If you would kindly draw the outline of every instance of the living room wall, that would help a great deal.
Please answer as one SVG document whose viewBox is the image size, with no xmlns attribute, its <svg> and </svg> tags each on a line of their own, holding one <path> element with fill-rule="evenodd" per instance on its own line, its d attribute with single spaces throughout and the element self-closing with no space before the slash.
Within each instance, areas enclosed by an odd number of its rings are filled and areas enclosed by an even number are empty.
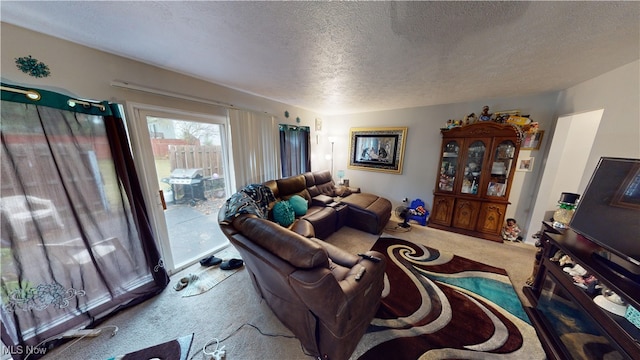
<svg viewBox="0 0 640 360">
<path fill-rule="evenodd" d="M 524 231 L 535 233 L 540 227 L 540 223 L 530 224 L 531 214 L 537 194 L 540 179 L 544 170 L 546 157 L 558 116 L 600 109 L 605 110 L 584 174 L 575 174 L 582 178 L 579 194 L 583 191 L 600 157 L 609 156 L 640 158 L 640 74 L 640 61 L 636 61 L 565 90 L 525 97 L 481 100 L 468 103 L 452 104 L 328 117 L 325 121 L 326 135 L 336 137 L 334 164 L 335 169 L 345 169 L 351 184 L 388 197 L 397 206 L 405 196 L 410 199 L 421 198 L 431 205 L 436 181 L 441 141 L 440 130 L 448 119 L 458 119 L 472 112 L 479 113 L 483 105 L 488 105 L 492 111 L 518 109 L 540 123 L 540 129 L 546 131 L 540 150 L 521 151 L 521 155 L 535 157 L 533 172 L 516 172 L 510 196 L 511 205 L 507 211 L 507 216 L 516 218 Z M 348 169 L 349 127 L 382 127 L 387 126 L 407 126 L 409 130 L 407 138 L 403 174 L 399 175 Z M 330 152 L 326 142 L 325 138 L 325 152 Z"/>
<path fill-rule="evenodd" d="M 510 199 L 512 203 L 506 215 L 516 217 L 525 230 L 537 231 L 539 224 L 528 224 L 546 154 L 558 116 L 601 108 L 606 110 L 582 182 L 584 187 L 600 156 L 640 157 L 639 85 L 639 61 L 627 65 L 565 90 L 514 98 L 487 99 L 469 102 L 336 116 L 323 116 L 314 112 L 220 86 L 198 79 L 120 57 L 1 22 L 2 80 L 10 83 L 47 89 L 85 98 L 104 99 L 122 103 L 128 101 L 201 113 L 220 113 L 221 107 L 113 87 L 110 81 L 119 80 L 180 94 L 232 104 L 237 107 L 274 114 L 280 123 L 295 124 L 295 118 L 300 116 L 301 124 L 315 129 L 315 118 L 323 118 L 323 130 L 321 136 L 312 130 L 312 168 L 316 170 L 331 168 L 329 136 L 335 136 L 333 163 L 334 171 L 343 169 L 353 185 L 389 198 L 396 207 L 404 197 L 412 199 L 421 198 L 431 205 L 436 178 L 440 145 L 440 129 L 448 119 L 459 119 L 472 112 L 479 113 L 485 104 L 493 111 L 518 109 L 540 123 L 540 128 L 546 131 L 540 150 L 530 152 L 535 159 L 533 172 L 516 172 Z M 403 173 L 399 175 L 348 169 L 349 127 L 385 127 L 389 126 L 407 126 L 409 130 L 407 138 Z M 28 76 L 16 69 L 14 58 L 31 55 L 49 66 L 52 74 L 49 78 L 38 79 Z M 285 110 L 292 114 L 288 120 L 283 117 Z"/>
<path fill-rule="evenodd" d="M 555 124 L 554 110 L 557 92 L 522 97 L 481 100 L 467 103 L 462 103 L 337 116 L 329 117 L 324 125 L 331 130 L 328 134 L 337 137 L 334 165 L 335 169 L 345 169 L 345 177 L 350 179 L 350 184 L 372 192 L 386 195 L 397 207 L 405 197 L 410 199 L 421 198 L 431 207 L 438 171 L 441 136 L 440 129 L 444 127 L 447 119 L 461 119 L 466 115 L 472 113 L 480 114 L 483 105 L 488 105 L 491 112 L 503 110 L 520 110 L 524 114 L 529 114 L 532 119 L 540 123 L 540 129 L 548 132 Z M 408 126 L 403 171 L 401 175 L 348 169 L 349 147 L 349 127 L 387 127 L 389 126 Z M 519 206 L 531 200 L 533 195 L 531 191 L 539 175 L 540 167 L 534 166 L 533 172 L 516 172 L 510 197 L 513 204 L 507 209 L 507 216 L 524 220 L 525 214 L 519 211 Z M 541 160 L 546 152 L 548 138 L 543 137 L 540 150 L 531 151 L 531 156 Z M 513 200 L 518 199 L 517 204 Z"/>
<path fill-rule="evenodd" d="M 556 108 L 557 115 L 572 114 L 603 108 L 604 112 L 595 141 L 591 149 L 587 166 L 583 175 L 579 190 L 580 194 L 585 188 L 601 156 L 640 158 L 640 60 L 638 60 L 560 92 Z"/>
<path fill-rule="evenodd" d="M 2 81 L 18 85 L 28 86 L 55 91 L 83 98 L 99 100 L 108 100 L 118 103 L 133 102 L 181 110 L 189 112 L 208 114 L 224 113 L 223 107 L 175 98 L 119 88 L 110 85 L 112 81 L 117 80 L 160 90 L 198 98 L 212 100 L 226 104 L 232 104 L 237 108 L 272 114 L 278 118 L 279 123 L 296 124 L 295 118 L 300 116 L 301 122 L 297 125 L 313 126 L 317 114 L 291 105 L 256 96 L 204 81 L 199 79 L 96 50 L 5 23 L 0 23 L 2 36 L 1 46 L 2 56 L 1 63 Z M 15 58 L 30 55 L 48 65 L 52 75 L 45 78 L 35 78 L 22 73 L 15 65 Z M 288 120 L 284 116 L 285 109 L 291 114 Z M 162 64 L 162 59 L 157 60 Z"/>
</svg>

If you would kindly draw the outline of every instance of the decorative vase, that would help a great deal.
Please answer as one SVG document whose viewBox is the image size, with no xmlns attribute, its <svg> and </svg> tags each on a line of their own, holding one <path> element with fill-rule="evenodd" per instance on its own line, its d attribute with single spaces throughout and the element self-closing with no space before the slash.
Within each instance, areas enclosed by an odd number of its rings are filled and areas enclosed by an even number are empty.
<svg viewBox="0 0 640 360">
<path fill-rule="evenodd" d="M 554 222 L 553 223 L 554 227 L 563 229 L 568 227 L 577 206 L 577 202 L 580 195 L 572 193 L 567 193 L 563 192 L 558 203 L 558 209 L 554 212 L 553 217 Z"/>
</svg>

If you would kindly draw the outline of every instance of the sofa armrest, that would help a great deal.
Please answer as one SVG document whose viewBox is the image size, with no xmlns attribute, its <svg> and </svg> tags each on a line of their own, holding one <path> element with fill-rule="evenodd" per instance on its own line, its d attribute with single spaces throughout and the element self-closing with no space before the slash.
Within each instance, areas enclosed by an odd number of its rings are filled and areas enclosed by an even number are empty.
<svg viewBox="0 0 640 360">
<path fill-rule="evenodd" d="M 332 197 L 325 195 L 321 194 L 312 198 L 312 202 L 311 205 L 314 206 L 327 206 L 335 201 Z"/>
<path fill-rule="evenodd" d="M 271 253 L 288 262 L 295 267 L 313 269 L 320 267 L 328 268 L 329 264 L 328 255 L 324 249 L 315 242 L 296 233 L 267 220 L 258 218 L 247 218 L 240 224 L 242 234 L 252 242 L 260 246 Z"/>
<path fill-rule="evenodd" d="M 333 262 L 337 264 L 348 268 L 352 268 L 360 260 L 359 256 L 352 254 L 334 245 L 321 240 L 316 238 L 310 238 L 324 248 L 327 252 L 328 256 Z"/>
<path fill-rule="evenodd" d="M 349 187 L 341 185 L 336 185 L 335 190 L 336 197 L 337 196 L 342 197 L 346 197 L 354 193 L 360 193 L 361 191 L 359 187 Z"/>
<path fill-rule="evenodd" d="M 385 258 L 379 252 L 368 252 L 368 254 L 382 258 L 380 262 L 375 262 L 361 258 L 356 265 L 351 268 L 343 280 L 337 281 L 329 269 L 323 269 L 296 271 L 291 274 L 291 284 L 302 300 L 319 319 L 325 325 L 337 336 L 342 336 L 362 321 L 370 321 L 377 309 L 384 286 L 384 271 L 386 264 Z M 365 272 L 360 280 L 356 280 L 356 275 L 365 267 Z"/>
</svg>

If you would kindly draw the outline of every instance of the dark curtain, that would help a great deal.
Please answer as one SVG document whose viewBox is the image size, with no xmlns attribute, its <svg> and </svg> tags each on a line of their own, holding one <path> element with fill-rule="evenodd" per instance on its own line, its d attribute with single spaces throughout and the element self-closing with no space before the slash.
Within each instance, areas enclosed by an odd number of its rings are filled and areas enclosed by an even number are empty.
<svg viewBox="0 0 640 360">
<path fill-rule="evenodd" d="M 1 258 L 2 339 L 15 359 L 24 359 L 27 346 L 55 346 L 61 333 L 73 329 L 94 326 L 116 311 L 138 303 L 160 293 L 169 282 L 148 218 L 123 121 L 117 106 L 106 102 L 84 105 L 62 94 L 36 89 L 42 98 L 34 101 L 22 94 L 2 89 L 0 133 L 1 143 L 1 162 L 0 207 L 2 211 Z M 20 91 L 28 90 L 21 87 L 2 84 L 2 86 Z M 34 353 L 29 359 L 39 357 Z"/>
<path fill-rule="evenodd" d="M 311 170 L 310 153 L 310 132 L 309 127 L 303 126 L 293 126 L 281 124 L 279 126 L 282 172 L 282 176 L 285 177 L 301 174 Z"/>
</svg>

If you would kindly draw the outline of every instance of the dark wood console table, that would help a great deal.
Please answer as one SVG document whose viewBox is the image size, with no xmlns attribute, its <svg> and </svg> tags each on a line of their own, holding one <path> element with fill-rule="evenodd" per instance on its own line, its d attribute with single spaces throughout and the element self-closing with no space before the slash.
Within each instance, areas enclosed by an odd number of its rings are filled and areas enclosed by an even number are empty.
<svg viewBox="0 0 640 360">
<path fill-rule="evenodd" d="M 538 334 L 549 359 L 561 359 L 602 358 L 606 355 L 612 358 L 633 359 L 640 359 L 640 329 L 624 317 L 612 313 L 603 309 L 593 301 L 594 296 L 574 283 L 572 276 L 565 272 L 559 264 L 551 260 L 555 253 L 560 250 L 598 279 L 599 283 L 607 287 L 623 298 L 631 306 L 640 311 L 640 284 L 614 271 L 596 258 L 593 254 L 601 250 L 600 246 L 568 229 L 559 233 L 543 232 L 542 238 L 543 252 L 539 267 L 532 286 L 524 286 L 523 291 L 533 306 L 525 308 Z"/>
</svg>

